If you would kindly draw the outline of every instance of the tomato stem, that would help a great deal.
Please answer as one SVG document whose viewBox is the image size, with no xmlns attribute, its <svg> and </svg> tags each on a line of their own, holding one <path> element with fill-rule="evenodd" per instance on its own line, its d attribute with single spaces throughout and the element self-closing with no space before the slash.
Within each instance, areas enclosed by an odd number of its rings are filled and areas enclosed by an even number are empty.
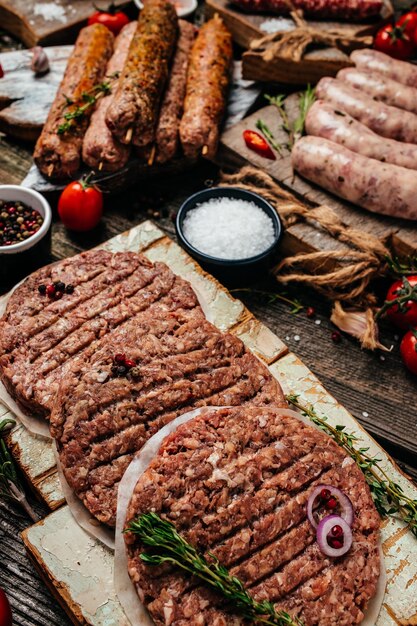
<svg viewBox="0 0 417 626">
<path fill-rule="evenodd" d="M 398 295 L 395 299 L 391 300 L 386 300 L 383 305 L 376 314 L 375 317 L 376 320 L 380 319 L 388 310 L 394 306 L 397 306 L 400 312 L 405 313 L 408 311 L 407 303 L 411 301 L 413 302 L 417 302 L 417 284 L 412 286 L 406 276 L 403 276 L 402 279 L 403 283 L 403 287 L 397 290 Z"/>
</svg>

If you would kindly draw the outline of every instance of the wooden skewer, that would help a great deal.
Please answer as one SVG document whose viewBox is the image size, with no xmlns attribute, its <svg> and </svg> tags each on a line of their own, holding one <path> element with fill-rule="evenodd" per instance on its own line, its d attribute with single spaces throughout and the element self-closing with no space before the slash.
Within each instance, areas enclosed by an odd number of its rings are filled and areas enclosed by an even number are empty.
<svg viewBox="0 0 417 626">
<path fill-rule="evenodd" d="M 51 177 L 53 173 L 55 166 L 52 162 L 49 166 L 47 171 L 48 177 Z"/>
<path fill-rule="evenodd" d="M 155 144 L 154 144 L 151 149 L 151 151 L 148 160 L 148 166 L 152 166 L 153 164 L 156 152 L 156 148 Z"/>
<path fill-rule="evenodd" d="M 130 143 L 132 138 L 133 133 L 133 129 L 131 126 L 127 131 L 125 138 L 126 143 Z"/>
<path fill-rule="evenodd" d="M 205 156 L 208 152 L 208 146 L 206 145 L 204 145 L 202 149 L 202 155 Z"/>
<path fill-rule="evenodd" d="M 103 167 L 103 162 L 101 161 L 98 166 L 98 170 L 101 171 Z"/>
</svg>

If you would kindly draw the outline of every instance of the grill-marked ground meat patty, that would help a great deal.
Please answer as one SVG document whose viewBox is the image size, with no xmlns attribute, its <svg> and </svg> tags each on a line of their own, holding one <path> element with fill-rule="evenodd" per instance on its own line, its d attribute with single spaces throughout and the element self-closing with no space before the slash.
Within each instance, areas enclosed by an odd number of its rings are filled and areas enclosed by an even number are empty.
<svg viewBox="0 0 417 626">
<path fill-rule="evenodd" d="M 256 599 L 273 601 L 276 606 L 300 618 L 308 626 L 349 626 L 360 622 L 369 599 L 374 595 L 380 568 L 379 545 L 379 517 L 362 473 L 338 445 L 323 433 L 272 407 L 240 407 L 220 410 L 194 419 L 180 426 L 163 442 L 158 455 L 138 481 L 128 509 L 126 524 L 142 513 L 152 510 L 174 523 L 178 531 L 200 551 L 212 553 L 242 581 Z M 213 625 L 234 626 L 246 624 L 219 596 L 174 568 L 146 566 L 140 558 L 143 547 L 133 535 L 127 534 L 129 573 L 157 626 Z M 352 548 L 343 558 L 331 559 L 321 552 L 306 514 L 307 499 L 314 487 L 323 482 L 340 488 L 350 497 L 355 511 Z"/>
</svg>

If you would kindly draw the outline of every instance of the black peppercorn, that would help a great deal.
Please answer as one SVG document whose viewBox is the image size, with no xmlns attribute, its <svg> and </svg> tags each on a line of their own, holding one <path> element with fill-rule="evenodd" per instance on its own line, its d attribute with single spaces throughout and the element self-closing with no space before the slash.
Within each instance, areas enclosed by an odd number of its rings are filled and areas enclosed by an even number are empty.
<svg viewBox="0 0 417 626">
<path fill-rule="evenodd" d="M 62 281 L 58 281 L 54 283 L 54 287 L 55 286 L 57 291 L 62 292 L 66 291 L 65 290 L 65 283 L 62 282 Z"/>
<path fill-rule="evenodd" d="M 65 288 L 65 290 L 67 294 L 71 294 L 74 293 L 74 286 L 71 284 L 67 284 Z"/>
<path fill-rule="evenodd" d="M 45 295 L 46 293 L 46 285 L 44 284 L 42 284 L 38 286 L 38 290 L 41 295 Z"/>
</svg>

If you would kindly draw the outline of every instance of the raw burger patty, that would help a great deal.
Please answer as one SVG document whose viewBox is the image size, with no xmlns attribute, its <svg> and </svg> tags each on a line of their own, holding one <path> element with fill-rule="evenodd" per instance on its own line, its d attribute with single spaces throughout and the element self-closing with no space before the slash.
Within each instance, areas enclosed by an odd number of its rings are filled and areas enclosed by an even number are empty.
<svg viewBox="0 0 417 626">
<path fill-rule="evenodd" d="M 240 340 L 232 335 L 222 333 L 206 320 L 190 284 L 175 275 L 164 265 L 149 265 L 148 272 L 159 272 L 151 284 L 139 292 L 141 307 L 131 318 L 115 327 L 104 339 L 90 347 L 66 365 L 62 382 L 51 413 L 51 435 L 55 437 L 63 470 L 69 484 L 94 517 L 112 527 L 115 523 L 117 490 L 119 481 L 133 456 L 153 434 L 179 414 L 195 407 L 207 405 L 273 404 L 286 405 L 281 389 L 266 367 L 248 351 Z M 113 359 L 120 352 L 137 363 L 135 375 L 116 377 L 112 371 Z M 129 298 L 123 301 L 123 311 L 131 306 Z"/>
<path fill-rule="evenodd" d="M 285 610 L 298 617 L 308 626 L 345 626 L 360 623 L 368 601 L 374 595 L 380 569 L 379 544 L 379 517 L 361 471 L 336 443 L 323 433 L 272 407 L 241 407 L 224 409 L 195 418 L 182 425 L 163 442 L 158 455 L 138 481 L 128 509 L 127 524 L 143 512 L 154 511 L 173 523 L 178 531 L 201 552 L 211 552 L 241 580 L 257 600 L 271 600 L 278 609 Z M 248 623 L 232 611 L 215 592 L 201 586 L 176 568 L 146 566 L 139 557 L 144 548 L 132 534 L 126 534 L 129 574 L 156 625 L 235 626 Z M 306 505 L 310 492 L 319 483 L 328 483 L 340 488 L 351 498 L 355 512 L 352 549 L 343 557 L 332 560 L 320 551 L 312 528 L 306 516 Z"/>
</svg>

